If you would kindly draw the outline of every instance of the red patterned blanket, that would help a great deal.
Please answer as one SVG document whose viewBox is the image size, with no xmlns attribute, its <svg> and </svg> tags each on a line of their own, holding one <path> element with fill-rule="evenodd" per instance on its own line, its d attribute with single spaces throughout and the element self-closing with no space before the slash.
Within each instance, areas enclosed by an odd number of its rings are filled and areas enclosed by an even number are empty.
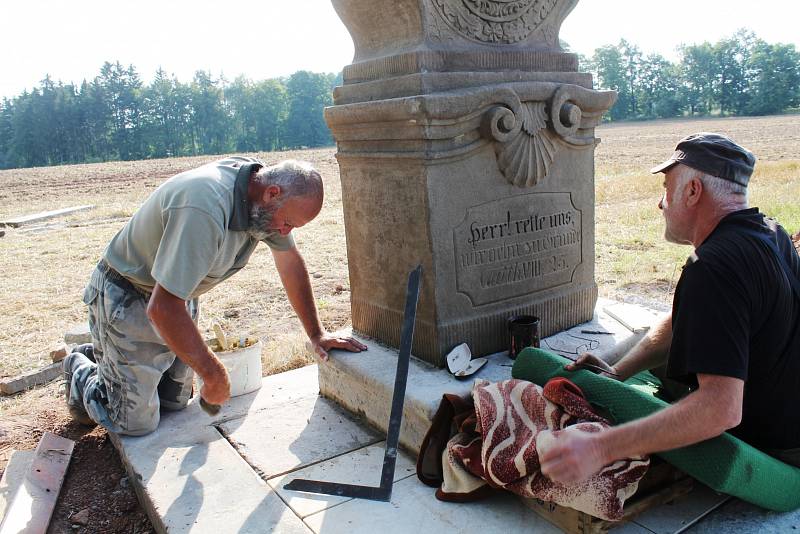
<svg viewBox="0 0 800 534">
<path fill-rule="evenodd" d="M 583 483 L 568 487 L 551 481 L 540 473 L 538 458 L 562 432 L 598 432 L 609 426 L 609 422 L 596 414 L 577 386 L 563 377 L 548 381 L 544 388 L 523 380 L 510 380 L 494 383 L 476 380 L 473 390 L 473 404 L 453 395 L 445 395 L 423 444 L 417 466 L 418 476 L 422 482 L 437 488 L 436 496 L 439 500 L 462 502 L 484 498 L 495 488 L 508 490 L 527 498 L 535 498 L 573 508 L 603 519 L 616 520 L 621 518 L 624 501 L 634 493 L 649 464 L 648 458 L 635 458 L 614 462 Z"/>
</svg>

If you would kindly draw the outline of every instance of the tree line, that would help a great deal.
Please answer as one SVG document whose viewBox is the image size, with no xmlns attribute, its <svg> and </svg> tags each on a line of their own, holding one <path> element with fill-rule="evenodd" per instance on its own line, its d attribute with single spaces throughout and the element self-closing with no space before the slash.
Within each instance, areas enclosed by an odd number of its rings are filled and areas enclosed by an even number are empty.
<svg viewBox="0 0 800 534">
<path fill-rule="evenodd" d="M 255 82 L 245 77 L 238 77 L 232 82 L 212 76 L 209 72 L 197 71 L 191 83 L 183 83 L 160 68 L 149 85 L 144 84 L 134 66 L 125 67 L 118 62 L 106 62 L 96 77 L 79 85 L 56 83 L 48 76 L 35 88 L 11 99 L 5 98 L 0 104 L 0 169 L 117 160 L 133 160 L 163 157 L 262 151 L 330 145 L 333 141 L 323 118 L 322 109 L 332 103 L 332 88 L 341 83 L 338 75 L 299 71 L 286 78 L 269 79 Z"/>
<path fill-rule="evenodd" d="M 717 114 L 722 115 L 763 115 L 781 113 L 789 109 L 800 107 L 800 55 L 793 44 L 769 44 L 747 30 L 740 31 L 713 44 L 708 42 L 681 46 L 678 50 L 679 60 L 674 64 L 659 54 L 645 54 L 635 45 L 623 40 L 616 45 L 609 45 L 596 49 L 591 57 L 581 57 L 581 70 L 593 72 L 598 87 L 618 90 L 618 100 L 607 116 L 611 120 L 646 119 Z"/>
<path fill-rule="evenodd" d="M 95 78 L 77 85 L 53 82 L 48 75 L 32 91 L 0 101 L 0 169 L 115 160 L 132 160 L 162 157 L 264 151 L 330 145 L 333 141 L 323 118 L 322 108 L 332 103 L 332 88 L 341 84 L 341 75 L 299 71 L 288 77 L 255 81 L 240 76 L 232 82 L 199 70 L 190 83 L 183 83 L 159 68 L 151 84 L 145 85 L 134 67 L 106 61 Z M 635 45 L 624 41 L 596 49 L 591 57 L 580 56 L 581 70 L 593 72 L 598 87 L 617 90 L 620 98 L 607 115 L 608 120 L 646 119 L 704 115 L 758 115 L 773 114 L 800 107 L 800 54 L 792 44 L 770 44 L 745 29 L 717 42 L 680 46 L 678 62 L 673 63 L 657 53 L 645 54 Z"/>
</svg>

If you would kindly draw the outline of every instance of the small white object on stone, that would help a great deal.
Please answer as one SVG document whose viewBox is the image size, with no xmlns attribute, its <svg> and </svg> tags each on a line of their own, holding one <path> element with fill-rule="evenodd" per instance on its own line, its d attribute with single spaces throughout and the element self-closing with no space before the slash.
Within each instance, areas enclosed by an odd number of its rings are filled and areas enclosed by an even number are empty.
<svg viewBox="0 0 800 534">
<path fill-rule="evenodd" d="M 459 378 L 467 377 L 473 374 L 486 364 L 487 358 L 477 358 L 473 360 L 470 348 L 466 343 L 464 343 L 455 347 L 446 357 L 448 368 L 453 375 Z"/>
</svg>

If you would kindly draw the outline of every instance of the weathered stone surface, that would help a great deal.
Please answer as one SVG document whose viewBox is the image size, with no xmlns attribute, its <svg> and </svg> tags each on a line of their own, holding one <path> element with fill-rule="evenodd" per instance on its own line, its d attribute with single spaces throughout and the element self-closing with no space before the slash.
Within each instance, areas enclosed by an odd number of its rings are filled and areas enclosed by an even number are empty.
<svg viewBox="0 0 800 534">
<path fill-rule="evenodd" d="M 77 345 L 92 342 L 90 329 L 88 323 L 79 323 L 74 325 L 64 333 L 64 341 L 68 346 Z"/>
<path fill-rule="evenodd" d="M 614 92 L 592 90 L 591 76 L 577 72 L 575 56 L 560 50 L 557 30 L 577 0 L 334 0 L 334 5 L 353 37 L 356 52 L 353 64 L 344 68 L 344 85 L 335 91 L 335 106 L 326 109 L 326 120 L 337 141 L 349 262 L 353 329 L 398 347 L 407 272 L 422 263 L 424 271 L 414 346 L 415 355 L 438 366 L 452 347 L 466 341 L 477 356 L 503 350 L 507 318 L 518 313 L 539 315 L 544 336 L 591 319 L 598 292 L 594 280 L 594 128 L 617 97 Z"/>
<path fill-rule="evenodd" d="M 380 441 L 380 434 L 358 424 L 351 415 L 327 399 L 315 395 L 280 405 L 271 409 L 250 413 L 247 417 L 224 422 L 219 427 L 241 455 L 266 478 L 279 475 L 301 467 L 316 463 L 330 457 L 346 453 Z"/>
<path fill-rule="evenodd" d="M 319 480 L 339 483 L 377 486 L 382 471 L 385 448 L 385 440 L 379 443 L 359 449 L 344 455 L 335 456 L 325 461 L 268 480 L 268 484 L 278 493 L 284 502 L 301 518 L 351 500 L 347 497 L 314 494 L 287 490 L 282 487 L 295 479 Z M 394 479 L 395 483 L 405 478 L 415 475 L 415 459 L 402 452 L 398 452 Z"/>
<path fill-rule="evenodd" d="M 18 376 L 0 381 L 0 392 L 4 395 L 12 395 L 20 392 L 35 386 L 44 384 L 56 379 L 62 375 L 62 366 L 60 362 L 56 362 L 44 368 L 28 372 Z"/>
</svg>

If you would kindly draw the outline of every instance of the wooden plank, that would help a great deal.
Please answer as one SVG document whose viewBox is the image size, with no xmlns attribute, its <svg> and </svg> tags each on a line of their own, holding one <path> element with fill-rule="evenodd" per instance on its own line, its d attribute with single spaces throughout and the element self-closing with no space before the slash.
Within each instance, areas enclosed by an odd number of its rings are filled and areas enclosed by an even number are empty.
<svg viewBox="0 0 800 534">
<path fill-rule="evenodd" d="M 668 464 L 653 457 L 653 464 L 640 482 L 636 493 L 627 500 L 623 509 L 623 518 L 618 522 L 604 520 L 570 508 L 539 500 L 523 499 L 523 503 L 538 514 L 564 531 L 571 534 L 605 534 L 615 527 L 630 521 L 643 512 L 656 506 L 670 502 L 681 496 L 689 494 L 695 481 Z"/>
<path fill-rule="evenodd" d="M 0 394 L 5 395 L 12 395 L 20 392 L 35 386 L 45 384 L 62 376 L 62 364 L 60 361 L 51 364 L 43 368 L 31 371 L 15 377 L 0 380 Z"/>
<path fill-rule="evenodd" d="M 21 485 L 32 462 L 35 452 L 34 450 L 27 450 L 23 451 L 16 450 L 12 451 L 0 482 L 0 523 L 2 522 L 6 511 L 13 497 Z"/>
<path fill-rule="evenodd" d="M 0 225 L 17 228 L 23 225 L 41 221 L 81 211 L 91 210 L 95 207 L 92 205 L 82 205 L 56 210 L 42 212 L 18 217 L 10 219 L 0 222 Z"/>
<path fill-rule="evenodd" d="M 0 534 L 44 534 L 48 527 L 74 448 L 74 442 L 46 431 L 36 449 L 32 463 L 22 484 L 15 494 L 0 527 Z"/>
</svg>

